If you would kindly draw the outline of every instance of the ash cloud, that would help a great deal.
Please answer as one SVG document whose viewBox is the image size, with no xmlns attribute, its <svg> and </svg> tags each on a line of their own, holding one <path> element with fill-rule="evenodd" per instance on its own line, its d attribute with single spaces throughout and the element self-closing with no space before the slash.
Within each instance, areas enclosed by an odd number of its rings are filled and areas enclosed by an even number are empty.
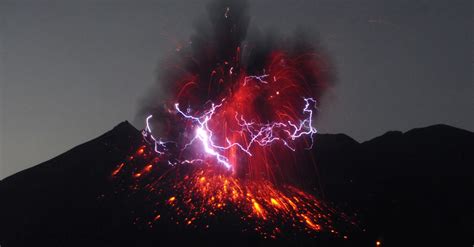
<svg viewBox="0 0 474 247">
<path fill-rule="evenodd" d="M 283 51 L 291 57 L 303 56 L 308 53 L 317 56 L 318 66 L 317 74 L 309 69 L 302 68 L 301 72 L 304 82 L 311 86 L 313 96 L 318 99 L 323 95 L 327 88 L 333 85 L 335 81 L 335 72 L 325 51 L 321 48 L 317 39 L 311 36 L 304 29 L 299 29 L 290 36 L 282 36 L 273 31 L 260 31 L 255 27 L 250 27 L 249 1 L 225 0 L 223 1 L 212 1 L 207 6 L 207 17 L 197 20 L 194 25 L 195 31 L 191 36 L 187 45 L 171 54 L 159 64 L 157 71 L 157 79 L 154 88 L 148 91 L 140 104 L 138 116 L 142 119 L 147 115 L 151 114 L 161 122 L 170 121 L 168 113 L 164 109 L 176 100 L 176 89 L 182 86 L 184 80 L 194 80 L 198 85 L 194 94 L 190 96 L 187 105 L 202 106 L 211 101 L 215 102 L 224 90 L 232 90 L 232 86 L 223 87 L 218 83 L 210 84 L 215 79 L 212 73 L 213 69 L 220 66 L 229 70 L 230 66 L 224 65 L 229 61 L 234 61 L 234 72 L 243 69 L 248 73 L 257 75 L 264 73 L 265 66 L 274 51 Z M 232 80 L 224 73 L 220 73 L 221 80 Z"/>
</svg>

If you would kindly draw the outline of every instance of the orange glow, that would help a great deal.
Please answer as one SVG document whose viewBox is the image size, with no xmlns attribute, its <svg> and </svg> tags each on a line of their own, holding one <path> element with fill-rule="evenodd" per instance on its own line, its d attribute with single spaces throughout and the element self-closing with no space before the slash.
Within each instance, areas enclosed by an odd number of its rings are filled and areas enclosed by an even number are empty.
<svg viewBox="0 0 474 247">
<path fill-rule="evenodd" d="M 144 171 L 149 172 L 150 172 L 153 166 L 151 165 L 149 165 L 145 167 Z"/>
<path fill-rule="evenodd" d="M 271 204 L 277 207 L 280 207 L 280 203 L 279 205 L 278 201 L 273 198 L 271 198 Z"/>
<path fill-rule="evenodd" d="M 381 242 L 380 241 L 376 241 L 376 246 L 381 246 Z"/>
<path fill-rule="evenodd" d="M 320 232 L 326 227 L 328 232 L 332 229 L 329 216 L 324 213 L 325 206 L 312 196 L 294 187 L 288 186 L 278 188 L 267 180 L 241 180 L 229 174 L 223 174 L 209 167 L 203 167 L 187 174 L 173 181 L 173 193 L 178 193 L 165 200 L 176 211 L 175 215 L 182 216 L 181 223 L 189 225 L 200 221 L 190 220 L 206 217 L 216 217 L 220 212 L 229 210 L 242 213 L 242 219 L 248 219 L 256 224 L 256 231 L 260 232 L 270 238 L 281 233 L 277 231 L 270 233 L 265 233 L 266 229 L 277 229 L 279 224 L 286 222 L 305 232 Z M 162 179 L 155 184 L 156 188 L 163 186 L 168 182 Z M 274 226 L 269 228 L 267 224 Z"/>
<path fill-rule="evenodd" d="M 318 231 L 319 229 L 320 231 L 320 226 L 312 222 L 306 215 L 302 214 L 301 216 L 304 218 L 307 225 L 314 230 Z"/>
<path fill-rule="evenodd" d="M 254 212 L 256 212 L 256 214 L 264 219 L 265 219 L 265 214 L 263 210 L 260 206 L 256 201 L 252 199 L 253 201 Z"/>
<path fill-rule="evenodd" d="M 338 231 L 334 231 L 332 216 L 333 210 L 310 194 L 292 186 L 278 186 L 266 179 L 241 179 L 228 172 L 219 169 L 207 164 L 201 164 L 183 172 L 179 166 L 170 168 L 165 175 L 155 176 L 154 171 L 159 172 L 160 167 L 155 159 L 148 161 L 136 172 L 137 168 L 122 162 L 111 175 L 131 174 L 136 184 L 131 187 L 135 190 L 139 188 L 146 190 L 156 196 L 157 202 L 164 200 L 165 204 L 157 203 L 169 208 L 173 212 L 172 221 L 178 224 L 189 225 L 199 225 L 205 217 L 218 217 L 224 212 L 237 214 L 242 221 L 252 221 L 253 229 L 267 238 L 275 238 L 284 233 L 283 229 L 288 226 L 309 234 L 325 231 L 348 239 Z M 159 212 L 151 217 L 155 221 L 163 219 L 163 214 Z M 136 164 L 138 158 L 128 162 Z M 139 158 L 145 158 L 150 156 L 143 155 Z M 162 188 L 170 188 L 170 184 L 172 189 L 159 189 Z"/>
<path fill-rule="evenodd" d="M 117 168 L 113 171 L 112 176 L 116 176 L 118 174 L 125 164 L 126 163 L 122 163 L 117 167 L 119 168 Z"/>
<path fill-rule="evenodd" d="M 157 214 L 159 215 L 155 216 L 154 221 L 155 219 L 155 221 L 160 219 L 161 217 L 161 215 Z"/>
</svg>

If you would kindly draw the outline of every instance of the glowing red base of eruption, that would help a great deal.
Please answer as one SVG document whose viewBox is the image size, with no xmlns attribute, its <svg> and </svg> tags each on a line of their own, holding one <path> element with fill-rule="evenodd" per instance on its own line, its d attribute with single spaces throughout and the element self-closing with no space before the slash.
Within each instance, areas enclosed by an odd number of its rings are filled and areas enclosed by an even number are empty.
<svg viewBox="0 0 474 247">
<path fill-rule="evenodd" d="M 313 196 L 295 187 L 287 185 L 277 186 L 265 179 L 253 180 L 237 178 L 224 168 L 206 164 L 183 164 L 179 166 L 168 166 L 165 161 L 158 159 L 152 148 L 144 145 L 124 162 L 118 165 L 111 175 L 117 181 L 128 185 L 131 193 L 140 193 L 147 198 L 153 209 L 148 216 L 143 216 L 151 227 L 155 224 L 163 221 L 191 228 L 195 227 L 206 228 L 213 227 L 211 219 L 229 218 L 229 215 L 240 222 L 242 231 L 254 230 L 266 238 L 276 238 L 286 234 L 298 232 L 315 236 L 319 232 L 327 232 L 339 236 L 343 236 L 334 225 L 334 220 L 342 220 L 348 223 L 348 218 L 340 214 Z"/>
</svg>

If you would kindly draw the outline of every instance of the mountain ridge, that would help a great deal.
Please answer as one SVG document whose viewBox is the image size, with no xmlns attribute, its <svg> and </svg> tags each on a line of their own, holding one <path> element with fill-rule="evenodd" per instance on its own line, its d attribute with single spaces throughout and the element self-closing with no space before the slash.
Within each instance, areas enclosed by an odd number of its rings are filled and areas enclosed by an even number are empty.
<svg viewBox="0 0 474 247">
<path fill-rule="evenodd" d="M 398 136 L 403 136 L 409 134 L 413 134 L 422 131 L 437 129 L 441 129 L 454 131 L 465 134 L 474 135 L 474 132 L 470 131 L 444 124 L 436 124 L 423 127 L 414 128 L 405 132 L 394 130 L 385 132 L 384 134 L 377 136 L 365 141 L 360 142 L 356 140 L 348 135 L 343 133 L 317 133 L 315 139 L 316 137 L 316 145 L 318 145 L 318 140 L 323 139 L 329 138 L 338 139 L 339 143 L 344 143 L 345 145 L 364 144 L 372 143 L 380 138 L 384 138 Z M 121 122 L 114 127 L 110 130 L 103 134 L 97 137 L 76 146 L 52 158 L 31 167 L 18 172 L 4 178 L 0 180 L 2 181 L 8 178 L 24 172 L 34 167 L 40 166 L 57 158 L 71 151 L 97 139 L 101 138 L 108 135 L 114 131 L 134 133 L 138 138 L 140 131 L 133 126 L 129 121 L 126 120 Z"/>
<path fill-rule="evenodd" d="M 364 230 L 354 236 L 351 241 L 341 242 L 326 239 L 323 235 L 318 241 L 321 245 L 347 246 L 371 243 L 378 239 L 391 244 L 416 243 L 453 243 L 453 239 L 470 241 L 469 236 L 473 229 L 472 200 L 467 195 L 473 194 L 474 183 L 472 178 L 474 159 L 471 150 L 474 145 L 474 133 L 446 125 L 434 125 L 405 132 L 390 132 L 365 142 L 360 143 L 344 134 L 317 134 L 314 152 L 319 176 L 311 172 L 312 166 L 301 166 L 301 173 L 306 176 L 301 187 L 318 195 L 318 190 L 324 193 L 324 198 L 344 211 L 357 212 Z M 188 233 L 176 235 L 169 233 L 168 240 L 160 240 L 155 234 L 138 229 L 129 213 L 127 198 L 108 202 L 101 200 L 104 196 L 115 194 L 110 178 L 111 171 L 140 145 L 142 138 L 140 132 L 125 120 L 103 135 L 75 147 L 47 161 L 8 177 L 0 181 L 0 199 L 2 203 L 0 213 L 0 245 L 5 246 L 21 246 L 35 244 L 55 246 L 90 244 L 99 246 L 136 245 L 136 238 L 143 238 L 139 244 L 146 246 L 178 238 L 185 239 Z M 243 237 L 234 244 L 255 245 L 274 245 L 274 242 L 249 242 Z M 436 237 L 411 240 L 421 234 Z M 276 242 L 285 246 L 289 243 Z M 454 226 L 446 229 L 446 225 Z"/>
</svg>

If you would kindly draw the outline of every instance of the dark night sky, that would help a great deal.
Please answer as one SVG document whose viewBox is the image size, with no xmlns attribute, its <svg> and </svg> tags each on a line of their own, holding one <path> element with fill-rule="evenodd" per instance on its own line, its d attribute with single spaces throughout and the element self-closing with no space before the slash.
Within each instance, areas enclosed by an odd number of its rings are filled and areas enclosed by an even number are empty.
<svg viewBox="0 0 474 247">
<path fill-rule="evenodd" d="M 158 62 L 179 44 L 185 42 L 193 31 L 193 22 L 205 14 L 206 1 L 113 1 L 109 0 L 55 1 L 0 0 L 0 138 L 0 179 L 51 158 L 110 129 L 123 120 L 130 120 L 138 129 L 143 127 L 142 119 L 136 117 L 139 101 L 154 82 Z M 391 1 L 369 0 L 313 0 L 309 1 L 277 0 L 253 0 L 251 4 L 252 28 L 271 28 L 283 34 L 301 26 L 310 32 L 319 33 L 322 44 L 330 52 L 337 71 L 338 83 L 323 99 L 317 126 L 321 133 L 346 133 L 361 142 L 391 130 L 405 130 L 439 123 L 443 123 L 474 131 L 473 36 L 472 1 L 410 0 Z"/>
</svg>

